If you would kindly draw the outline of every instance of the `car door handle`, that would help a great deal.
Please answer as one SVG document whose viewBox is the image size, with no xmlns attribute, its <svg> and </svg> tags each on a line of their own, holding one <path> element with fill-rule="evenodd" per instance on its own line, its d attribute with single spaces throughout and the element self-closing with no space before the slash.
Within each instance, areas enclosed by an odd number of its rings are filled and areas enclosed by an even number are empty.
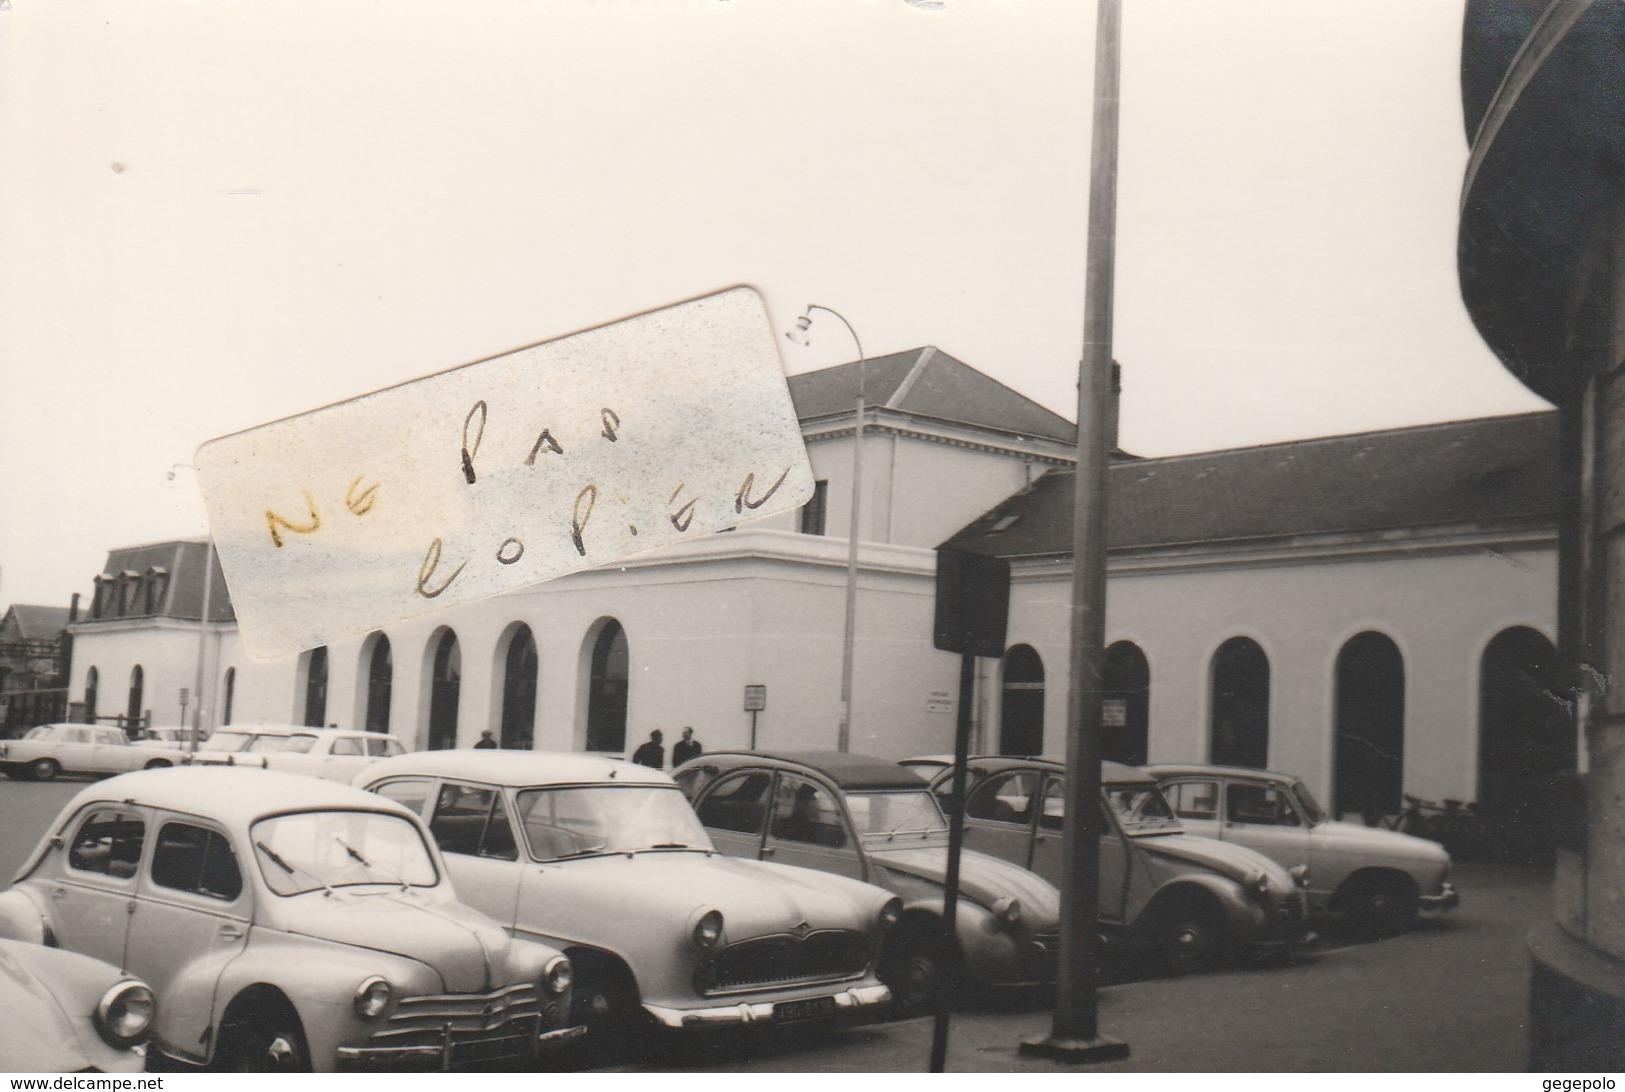
<svg viewBox="0 0 1625 1092">
<path fill-rule="evenodd" d="M 764 859 L 770 858 L 774 855 L 776 851 L 774 847 L 764 847 L 761 851 L 761 858 Z"/>
<path fill-rule="evenodd" d="M 220 925 L 218 932 L 221 937 L 225 939 L 232 940 L 240 939 L 243 934 L 241 928 L 234 924 L 230 923 Z"/>
<path fill-rule="evenodd" d="M 65 898 L 66 894 L 65 888 L 57 887 L 51 890 L 51 898 L 59 900 Z"/>
</svg>

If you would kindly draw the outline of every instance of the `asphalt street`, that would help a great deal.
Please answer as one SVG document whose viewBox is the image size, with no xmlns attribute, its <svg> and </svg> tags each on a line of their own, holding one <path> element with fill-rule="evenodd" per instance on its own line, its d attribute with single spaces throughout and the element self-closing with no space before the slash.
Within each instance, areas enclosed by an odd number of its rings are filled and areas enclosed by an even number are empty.
<svg viewBox="0 0 1625 1092">
<path fill-rule="evenodd" d="M 1528 966 L 1523 937 L 1551 912 L 1550 879 L 1544 873 L 1501 866 L 1466 866 L 1455 870 L 1462 907 L 1443 917 L 1429 915 L 1409 934 L 1373 943 L 1354 943 L 1327 929 L 1319 946 L 1289 964 L 1175 979 L 1135 974 L 1098 992 L 1100 1032 L 1129 1043 L 1128 1059 L 1085 1068 L 1103 1072 L 1292 1071 L 1372 1072 L 1518 1072 L 1526 1069 L 1525 1021 Z M 603 1056 L 580 1059 L 587 1068 L 615 1071 L 911 1072 L 927 1069 L 933 1022 L 925 1018 L 823 1033 L 795 1030 L 752 1036 L 732 1035 L 680 1051 L 663 1050 L 643 1059 Z M 1048 1008 L 1033 1004 L 960 1010 L 951 1019 L 948 1071 L 1057 1072 L 1057 1063 L 1018 1054 L 1018 1043 L 1048 1034 L 1052 1018 Z M 6 886 L 59 809 L 81 785 L 0 782 L 0 886 Z"/>
</svg>

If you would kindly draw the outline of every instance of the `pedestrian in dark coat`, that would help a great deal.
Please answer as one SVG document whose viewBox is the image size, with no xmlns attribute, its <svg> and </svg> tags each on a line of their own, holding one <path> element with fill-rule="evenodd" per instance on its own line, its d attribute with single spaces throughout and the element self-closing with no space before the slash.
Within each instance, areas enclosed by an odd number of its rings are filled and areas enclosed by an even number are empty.
<svg viewBox="0 0 1625 1092">
<path fill-rule="evenodd" d="M 651 732 L 648 741 L 638 747 L 632 756 L 631 761 L 656 769 L 664 769 L 664 760 L 663 733 L 657 729 Z"/>
</svg>

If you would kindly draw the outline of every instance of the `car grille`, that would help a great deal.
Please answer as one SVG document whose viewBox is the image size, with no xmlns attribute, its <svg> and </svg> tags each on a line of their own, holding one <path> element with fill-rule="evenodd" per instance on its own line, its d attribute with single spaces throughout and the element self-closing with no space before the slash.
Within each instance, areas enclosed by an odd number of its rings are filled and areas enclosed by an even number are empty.
<svg viewBox="0 0 1625 1092">
<path fill-rule="evenodd" d="M 858 977 L 868 969 L 871 953 L 869 940 L 863 933 L 847 930 L 823 930 L 810 933 L 803 937 L 787 934 L 756 938 L 724 947 L 704 959 L 696 971 L 696 987 L 702 994 L 710 995 L 763 989 L 786 985 Z"/>
<path fill-rule="evenodd" d="M 1295 891 L 1282 898 L 1279 910 L 1282 917 L 1290 921 L 1299 921 L 1307 918 L 1307 904 L 1304 894 L 1300 891 Z"/>
<path fill-rule="evenodd" d="M 1060 947 L 1060 933 L 1056 931 L 1038 934 L 1033 937 L 1034 948 L 1040 953 L 1042 957 L 1052 962 L 1058 959 Z"/>
<path fill-rule="evenodd" d="M 452 1068 L 532 1058 L 544 1013 L 536 985 L 522 984 L 481 994 L 426 995 L 401 999 L 385 1027 L 370 1038 L 367 1047 L 384 1051 L 407 1048 L 450 1047 L 446 1056 Z"/>
</svg>

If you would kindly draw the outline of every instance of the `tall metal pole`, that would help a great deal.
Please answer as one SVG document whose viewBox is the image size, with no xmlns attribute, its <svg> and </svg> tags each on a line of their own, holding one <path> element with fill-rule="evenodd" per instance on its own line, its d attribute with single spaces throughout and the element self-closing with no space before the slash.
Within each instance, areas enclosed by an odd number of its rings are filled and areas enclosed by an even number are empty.
<svg viewBox="0 0 1625 1092">
<path fill-rule="evenodd" d="M 1098 1062 L 1127 1056 L 1128 1044 L 1099 1035 L 1097 1001 L 1099 849 L 1103 818 L 1100 804 L 1102 712 L 1100 678 L 1104 655 L 1106 588 L 1106 479 L 1112 439 L 1112 349 L 1121 0 L 1098 0 L 1092 152 L 1083 355 L 1078 386 L 1078 443 L 1075 482 L 1074 569 L 1072 603 L 1060 945 L 1056 1000 L 1050 1036 L 1021 1043 L 1021 1052 L 1069 1062 Z"/>
<path fill-rule="evenodd" d="M 787 333 L 787 337 L 806 344 L 805 332 L 810 324 L 810 313 L 815 310 L 824 311 L 839 320 L 851 336 L 858 350 L 859 390 L 856 398 L 851 499 L 845 596 L 845 611 L 837 750 L 844 753 L 850 751 L 858 563 L 858 544 L 863 476 L 863 453 L 865 418 L 866 357 L 855 329 L 840 313 L 823 305 L 809 304 L 798 322 L 799 331 Z"/>
<path fill-rule="evenodd" d="M 214 546 L 211 534 L 206 539 L 203 596 L 199 627 L 199 634 L 195 686 L 194 720 L 189 742 L 189 751 L 195 755 L 202 732 L 204 709 L 204 691 L 206 672 L 206 657 L 212 593 L 212 572 L 214 565 Z"/>
</svg>

